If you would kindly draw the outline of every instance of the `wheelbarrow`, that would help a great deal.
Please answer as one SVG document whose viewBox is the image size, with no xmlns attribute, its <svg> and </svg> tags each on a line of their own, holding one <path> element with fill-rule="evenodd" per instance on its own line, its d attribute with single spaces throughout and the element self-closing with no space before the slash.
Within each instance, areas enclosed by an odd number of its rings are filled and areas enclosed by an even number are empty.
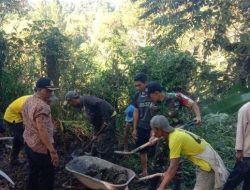
<svg viewBox="0 0 250 190">
<path fill-rule="evenodd" d="M 112 163 L 102 159 L 96 157 L 88 156 L 80 156 L 70 161 L 66 166 L 66 170 L 70 172 L 84 185 L 89 188 L 96 190 L 123 190 L 127 189 L 128 184 L 131 182 L 136 175 L 135 172 L 129 169 Z M 97 166 L 97 168 L 107 169 L 108 170 L 112 170 L 112 168 L 118 171 L 126 171 L 127 175 L 127 179 L 124 183 L 120 184 L 115 184 L 110 182 L 95 178 L 89 175 L 85 174 L 84 170 L 88 168 L 93 164 Z"/>
<path fill-rule="evenodd" d="M 72 160 L 65 166 L 66 170 L 70 172 L 85 186 L 92 189 L 97 190 L 128 190 L 128 184 L 132 182 L 133 179 L 135 182 L 139 182 L 143 181 L 157 177 L 161 177 L 165 174 L 163 173 L 157 173 L 146 176 L 139 178 L 135 178 L 136 176 L 135 172 L 130 169 L 117 165 L 102 159 L 96 157 L 88 156 L 81 156 Z M 79 164 L 83 167 L 81 170 L 85 168 L 87 168 L 93 164 L 93 163 L 100 167 L 108 169 L 113 168 L 117 170 L 123 170 L 127 171 L 128 177 L 126 182 L 122 184 L 116 184 L 101 180 L 85 174 L 85 172 L 79 171 Z M 65 186 L 65 183 L 63 187 L 71 189 L 76 189 L 76 187 L 70 186 Z"/>
</svg>

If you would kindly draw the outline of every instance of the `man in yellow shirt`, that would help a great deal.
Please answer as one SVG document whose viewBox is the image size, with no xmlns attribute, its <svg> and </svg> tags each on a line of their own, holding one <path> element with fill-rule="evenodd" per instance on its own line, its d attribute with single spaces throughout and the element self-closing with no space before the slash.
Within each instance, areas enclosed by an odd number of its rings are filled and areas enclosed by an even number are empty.
<svg viewBox="0 0 250 190">
<path fill-rule="evenodd" d="M 181 156 L 185 156 L 189 160 L 193 162 L 193 164 L 197 166 L 196 181 L 195 185 L 194 190 L 206 190 L 217 189 L 221 188 L 224 184 L 228 176 L 228 173 L 225 167 L 223 162 L 220 157 L 214 149 L 205 140 L 194 134 L 188 131 L 171 127 L 166 117 L 162 115 L 155 115 L 150 122 L 151 127 L 156 137 L 163 137 L 167 140 L 170 151 L 169 158 L 170 156 L 170 164 L 167 170 L 164 174 L 163 180 L 157 190 L 165 190 L 169 184 L 176 174 L 179 164 Z"/>
<path fill-rule="evenodd" d="M 10 159 L 10 164 L 13 165 L 14 165 L 19 163 L 18 156 L 20 151 L 23 147 L 24 146 L 23 137 L 23 130 L 24 132 L 21 110 L 25 102 L 31 95 L 27 95 L 25 96 L 20 97 L 12 102 L 7 108 L 4 115 L 4 121 L 6 125 L 10 127 L 11 132 L 14 137 L 13 144 L 13 146 Z"/>
</svg>

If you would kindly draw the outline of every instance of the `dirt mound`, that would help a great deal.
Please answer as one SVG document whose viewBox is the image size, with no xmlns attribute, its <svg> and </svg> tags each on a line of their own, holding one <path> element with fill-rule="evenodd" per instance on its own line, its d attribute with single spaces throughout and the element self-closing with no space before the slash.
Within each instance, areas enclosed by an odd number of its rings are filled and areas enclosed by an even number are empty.
<svg viewBox="0 0 250 190">
<path fill-rule="evenodd" d="M 87 167 L 86 166 L 84 163 L 78 162 L 75 170 L 80 173 L 87 175 L 100 180 L 112 183 L 113 184 L 123 184 L 127 182 L 128 180 L 128 174 L 126 170 L 117 170 L 117 169 L 112 167 L 110 168 L 101 168 L 97 165 L 96 164 L 92 164 Z"/>
</svg>

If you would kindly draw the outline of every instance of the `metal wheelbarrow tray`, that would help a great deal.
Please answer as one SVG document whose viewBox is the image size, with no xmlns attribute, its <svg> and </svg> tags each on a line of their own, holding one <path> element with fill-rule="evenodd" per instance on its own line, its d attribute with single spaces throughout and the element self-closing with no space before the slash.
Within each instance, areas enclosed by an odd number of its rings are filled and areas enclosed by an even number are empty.
<svg viewBox="0 0 250 190">
<path fill-rule="evenodd" d="M 132 170 L 126 168 L 112 163 L 102 159 L 96 157 L 88 156 L 81 156 L 72 160 L 67 164 L 65 168 L 70 172 L 83 184 L 87 187 L 92 189 L 99 190 L 124 190 L 136 175 Z M 127 178 L 128 176 L 126 183 L 120 184 L 113 184 L 109 182 L 101 180 L 98 179 L 85 174 L 81 172 L 79 172 L 79 163 L 83 164 L 85 168 L 87 168 L 93 164 L 100 168 L 110 169 L 113 168 L 119 171 L 119 170 L 124 171 L 124 169 L 127 173 Z"/>
</svg>

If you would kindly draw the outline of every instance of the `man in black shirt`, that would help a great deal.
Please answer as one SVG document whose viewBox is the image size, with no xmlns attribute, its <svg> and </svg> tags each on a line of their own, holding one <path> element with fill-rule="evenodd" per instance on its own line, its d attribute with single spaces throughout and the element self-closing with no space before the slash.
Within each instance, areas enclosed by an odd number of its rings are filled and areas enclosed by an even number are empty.
<svg viewBox="0 0 250 190">
<path fill-rule="evenodd" d="M 114 150 L 116 142 L 115 131 L 115 117 L 116 113 L 114 109 L 111 104 L 106 101 L 95 96 L 82 96 L 78 95 L 75 91 L 69 91 L 65 96 L 65 100 L 64 105 L 68 104 L 73 107 L 78 108 L 85 112 L 91 124 L 93 125 L 95 134 L 102 130 L 99 136 L 93 136 L 94 142 L 91 148 L 91 154 L 94 156 L 98 156 L 105 159 L 109 159 L 110 155 Z"/>
</svg>

